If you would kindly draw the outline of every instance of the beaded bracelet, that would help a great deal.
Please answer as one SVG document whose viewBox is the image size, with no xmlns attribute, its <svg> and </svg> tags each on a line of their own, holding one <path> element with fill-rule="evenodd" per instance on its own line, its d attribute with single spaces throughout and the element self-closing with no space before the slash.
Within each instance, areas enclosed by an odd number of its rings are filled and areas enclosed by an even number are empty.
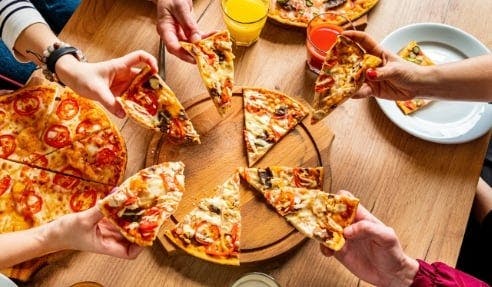
<svg viewBox="0 0 492 287">
<path fill-rule="evenodd" d="M 71 54 L 78 60 L 81 62 L 86 62 L 86 58 L 80 50 L 66 43 L 62 42 L 55 42 L 44 50 L 43 55 L 39 55 L 39 54 L 31 50 L 25 51 L 32 54 L 42 63 L 41 66 L 43 74 L 48 80 L 57 82 L 63 84 L 59 79 L 56 74 L 55 67 L 56 62 L 63 56 L 67 54 Z"/>
</svg>

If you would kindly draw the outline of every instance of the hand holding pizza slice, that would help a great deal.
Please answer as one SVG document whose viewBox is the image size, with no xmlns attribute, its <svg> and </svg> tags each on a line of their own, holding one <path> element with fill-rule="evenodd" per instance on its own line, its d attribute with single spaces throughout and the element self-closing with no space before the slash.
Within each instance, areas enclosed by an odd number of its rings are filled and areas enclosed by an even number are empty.
<svg viewBox="0 0 492 287">
<path fill-rule="evenodd" d="M 382 63 L 382 59 L 366 53 L 364 49 L 354 41 L 342 35 L 338 35 L 336 43 L 332 49 L 327 52 L 323 65 L 315 84 L 315 93 L 313 106 L 314 110 L 312 114 L 311 123 L 314 124 L 321 120 L 337 107 L 350 98 L 360 89 L 365 79 L 365 71 L 369 68 L 374 68 L 378 66 Z"/>
<path fill-rule="evenodd" d="M 180 162 L 165 162 L 142 170 L 130 177 L 117 188 L 115 192 L 109 195 L 99 202 L 99 207 L 101 211 L 112 223 L 116 225 L 122 234 L 126 238 L 131 242 L 143 246 L 150 246 L 155 239 L 161 226 L 175 211 L 181 199 L 184 188 L 184 164 Z"/>
</svg>

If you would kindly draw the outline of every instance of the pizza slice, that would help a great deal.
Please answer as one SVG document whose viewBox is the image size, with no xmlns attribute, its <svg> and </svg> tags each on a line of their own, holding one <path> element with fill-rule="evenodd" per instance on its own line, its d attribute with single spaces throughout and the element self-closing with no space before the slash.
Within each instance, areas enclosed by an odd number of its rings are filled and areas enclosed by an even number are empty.
<svg viewBox="0 0 492 287">
<path fill-rule="evenodd" d="M 233 64 L 234 55 L 232 52 L 232 44 L 228 30 L 224 30 L 208 37 L 196 43 L 181 42 L 181 46 L 195 58 L 202 80 L 208 91 L 220 115 L 224 115 L 231 106 L 232 89 L 234 78 L 234 62 Z"/>
<path fill-rule="evenodd" d="M 166 162 L 140 170 L 134 175 L 125 180 L 115 191 L 99 202 L 99 207 L 101 211 L 112 223 L 116 225 L 124 237 L 132 242 L 142 246 L 151 246 L 156 237 L 161 226 L 175 211 L 182 197 L 184 190 L 184 164 L 181 162 Z"/>
<path fill-rule="evenodd" d="M 87 137 L 72 143 L 68 146 L 59 149 L 46 155 L 33 155 L 29 163 L 31 165 L 66 175 L 113 186 L 118 185 L 123 178 L 125 171 L 127 160 L 127 156 L 125 142 L 119 133 L 112 129 L 106 129 L 95 133 Z"/>
<path fill-rule="evenodd" d="M 282 216 L 300 232 L 306 236 L 317 240 L 332 250 L 337 251 L 341 249 L 345 242 L 343 235 L 343 229 L 349 225 L 354 221 L 359 200 L 356 198 L 343 195 L 328 194 L 321 190 L 302 188 L 296 188 L 287 186 L 281 188 L 268 190 L 263 194 L 267 202 Z"/>
<path fill-rule="evenodd" d="M 196 208 L 187 213 L 184 217 L 172 231 L 166 231 L 165 235 L 176 245 L 188 253 L 199 258 L 216 263 L 230 265 L 239 265 L 239 252 L 240 242 L 241 220 L 239 201 L 239 175 L 236 173 L 224 183 L 216 187 L 214 197 L 206 198 L 201 199 Z"/>
<path fill-rule="evenodd" d="M 399 56 L 406 60 L 421 66 L 427 66 L 434 65 L 434 63 L 428 56 L 424 54 L 421 48 L 416 41 L 411 41 L 399 52 Z M 416 99 L 396 101 L 397 106 L 401 109 L 404 114 L 407 115 L 419 110 L 433 101 L 428 99 L 414 98 Z"/>
<path fill-rule="evenodd" d="M 239 168 L 239 173 L 244 180 L 255 189 L 263 193 L 264 192 L 271 189 L 276 189 L 284 187 L 299 187 L 311 189 L 323 189 L 323 182 L 324 172 L 323 167 L 296 167 L 274 166 L 263 168 L 245 168 L 243 167 Z"/>
<path fill-rule="evenodd" d="M 315 83 L 315 92 L 313 106 L 314 110 L 312 114 L 311 123 L 314 124 L 321 120 L 337 107 L 350 98 L 360 89 L 365 79 L 365 71 L 369 68 L 374 68 L 378 66 L 382 63 L 381 59 L 375 56 L 365 53 L 364 49 L 355 42 L 345 36 L 339 35 L 336 43 L 332 49 L 327 52 L 320 72 Z"/>
<path fill-rule="evenodd" d="M 200 143 L 199 135 L 195 130 L 183 107 L 173 92 L 161 78 L 156 74 L 152 73 L 150 67 L 146 66 L 134 79 L 128 88 L 118 100 L 129 116 L 144 127 L 164 133 L 172 142 L 179 143 L 191 142 Z"/>
<path fill-rule="evenodd" d="M 299 102 L 292 98 L 280 92 L 261 88 L 243 88 L 244 112 L 244 118 L 245 122 L 244 135 L 249 166 L 253 165 L 261 158 L 278 142 L 300 122 L 308 114 L 308 110 Z"/>
</svg>

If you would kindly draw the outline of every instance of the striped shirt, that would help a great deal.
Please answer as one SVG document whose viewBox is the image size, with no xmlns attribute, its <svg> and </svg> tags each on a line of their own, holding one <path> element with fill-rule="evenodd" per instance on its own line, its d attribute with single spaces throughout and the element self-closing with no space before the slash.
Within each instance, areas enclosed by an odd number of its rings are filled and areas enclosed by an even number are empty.
<svg viewBox="0 0 492 287">
<path fill-rule="evenodd" d="M 39 23 L 47 23 L 29 0 L 0 0 L 0 37 L 11 52 L 15 55 L 13 48 L 16 41 L 21 32 L 32 24 Z"/>
</svg>

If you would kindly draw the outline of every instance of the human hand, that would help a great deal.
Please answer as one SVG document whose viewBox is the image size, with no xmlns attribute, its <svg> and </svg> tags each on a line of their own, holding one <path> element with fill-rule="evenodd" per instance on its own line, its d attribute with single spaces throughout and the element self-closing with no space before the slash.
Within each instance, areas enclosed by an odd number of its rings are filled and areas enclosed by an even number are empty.
<svg viewBox="0 0 492 287">
<path fill-rule="evenodd" d="M 344 235 L 347 241 L 341 251 L 334 252 L 322 245 L 321 248 L 322 253 L 327 256 L 334 256 L 338 260 L 355 275 L 361 279 L 377 286 L 410 286 L 418 270 L 419 266 L 418 262 L 404 253 L 397 237 L 393 229 L 384 224 L 361 205 L 359 205 L 354 223 L 344 229 Z M 340 191 L 341 194 L 351 195 L 348 191 Z"/>
<path fill-rule="evenodd" d="M 115 97 L 121 95 L 130 84 L 132 80 L 139 71 L 133 67 L 143 63 L 149 65 L 154 72 L 157 72 L 157 60 L 150 54 L 144 51 L 141 50 L 130 53 L 122 57 L 102 62 L 90 63 L 80 62 L 71 55 L 64 56 L 59 59 L 56 64 L 56 69 L 57 75 L 62 82 L 74 90 L 77 94 L 100 102 L 110 112 L 121 118 L 125 117 L 125 113 L 120 104 L 116 101 Z"/>
<path fill-rule="evenodd" d="M 371 37 L 367 33 L 358 31 L 351 30 L 343 32 L 343 35 L 348 37 L 360 44 L 365 49 L 367 53 L 380 57 L 383 61 L 383 66 L 373 69 L 366 70 L 366 81 L 353 98 L 377 97 L 394 100 L 407 100 L 412 99 L 416 96 L 418 87 L 417 83 L 423 72 L 423 67 L 403 60 L 397 55 L 385 49 Z"/>
<path fill-rule="evenodd" d="M 122 236 L 118 229 L 104 217 L 97 207 L 93 207 L 89 209 L 81 212 L 66 215 L 52 222 L 56 235 L 53 243 L 66 249 L 85 251 L 109 255 L 126 259 L 135 259 L 144 248 L 132 243 Z"/>
<path fill-rule="evenodd" d="M 193 8 L 193 4 L 191 0 L 156 0 L 157 10 L 157 29 L 158 33 L 165 43 L 167 50 L 181 59 L 187 62 L 195 64 L 194 58 L 185 50 L 180 45 L 179 41 L 196 42 L 202 39 L 202 35 L 198 28 L 197 23 L 192 14 Z"/>
</svg>

